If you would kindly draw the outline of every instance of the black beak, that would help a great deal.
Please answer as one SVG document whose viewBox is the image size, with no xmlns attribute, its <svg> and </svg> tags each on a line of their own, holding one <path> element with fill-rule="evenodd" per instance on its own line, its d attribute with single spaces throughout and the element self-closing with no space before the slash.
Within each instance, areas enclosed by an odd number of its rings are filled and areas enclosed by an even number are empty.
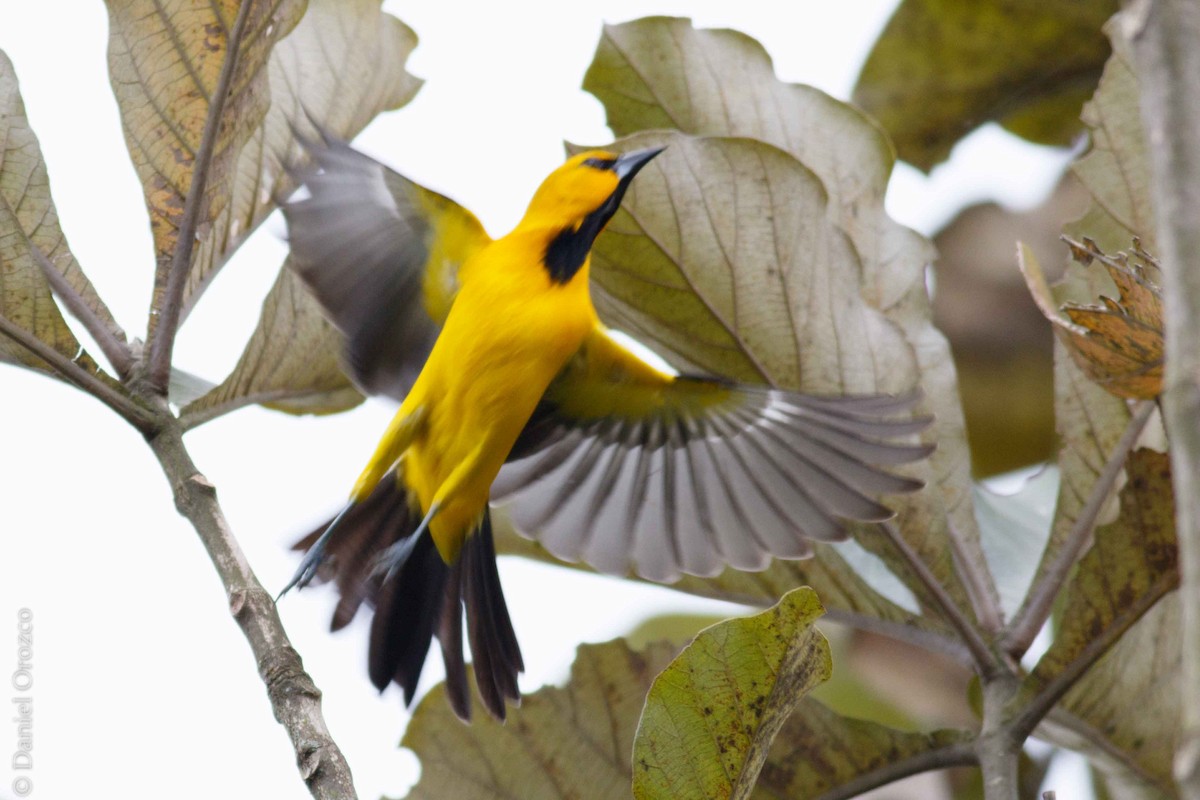
<svg viewBox="0 0 1200 800">
<path fill-rule="evenodd" d="M 611 168 L 619 179 L 617 188 L 607 201 L 597 212 L 600 216 L 600 228 L 614 214 L 634 177 L 648 162 L 663 151 L 666 147 L 655 147 L 629 152 L 618 157 Z"/>
<path fill-rule="evenodd" d="M 617 176 L 622 186 L 627 186 L 634 176 L 651 160 L 663 151 L 666 147 L 648 148 L 626 153 L 618 157 L 612 168 L 613 171 Z"/>
</svg>

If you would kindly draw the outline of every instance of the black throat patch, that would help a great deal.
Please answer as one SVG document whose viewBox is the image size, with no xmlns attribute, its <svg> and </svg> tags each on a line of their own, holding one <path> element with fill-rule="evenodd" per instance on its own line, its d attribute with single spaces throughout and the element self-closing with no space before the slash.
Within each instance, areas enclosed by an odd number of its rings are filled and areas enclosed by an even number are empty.
<svg viewBox="0 0 1200 800">
<path fill-rule="evenodd" d="M 553 238 L 547 247 L 544 260 L 552 281 L 561 284 L 568 283 L 584 264 L 597 236 L 619 208 L 634 173 L 630 173 L 621 179 L 613 193 L 595 210 L 587 215 L 577 228 L 564 228 Z"/>
<path fill-rule="evenodd" d="M 578 228 L 565 228 L 552 239 L 547 247 L 544 259 L 544 263 L 552 281 L 559 284 L 567 284 L 583 265 L 587 258 L 596 237 L 615 210 L 615 203 L 610 211 L 608 202 L 586 216 Z"/>
</svg>

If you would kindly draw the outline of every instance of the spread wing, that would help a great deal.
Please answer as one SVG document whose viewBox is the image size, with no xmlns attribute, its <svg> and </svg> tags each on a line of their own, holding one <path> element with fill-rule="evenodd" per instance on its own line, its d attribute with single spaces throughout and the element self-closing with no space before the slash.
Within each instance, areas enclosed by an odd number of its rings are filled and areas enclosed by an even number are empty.
<svg viewBox="0 0 1200 800">
<path fill-rule="evenodd" d="M 841 540 L 847 536 L 838 520 L 882 521 L 893 513 L 876 499 L 883 494 L 915 491 L 923 484 L 882 468 L 925 458 L 933 447 L 907 441 L 931 421 L 910 416 L 919 395 L 820 397 L 701 378 L 670 376 L 653 369 L 598 328 L 575 358 L 551 385 L 492 488 L 492 501 L 513 500 L 511 514 L 516 527 L 565 561 L 583 561 L 604 572 L 625 575 L 631 568 L 646 579 L 668 583 L 683 574 L 713 576 L 727 564 L 742 570 L 763 570 L 771 557 L 802 558 L 811 554 L 810 540 Z"/>
<path fill-rule="evenodd" d="M 307 196 L 283 205 L 291 250 L 290 265 L 311 289 L 333 323 L 345 336 L 345 363 L 350 377 L 363 391 L 402 400 L 426 360 L 459 285 L 461 267 L 471 255 L 491 240 L 473 214 L 447 198 L 417 185 L 341 141 L 322 132 L 320 142 L 297 136 L 312 157 L 312 165 L 297 176 L 307 189 Z"/>
</svg>

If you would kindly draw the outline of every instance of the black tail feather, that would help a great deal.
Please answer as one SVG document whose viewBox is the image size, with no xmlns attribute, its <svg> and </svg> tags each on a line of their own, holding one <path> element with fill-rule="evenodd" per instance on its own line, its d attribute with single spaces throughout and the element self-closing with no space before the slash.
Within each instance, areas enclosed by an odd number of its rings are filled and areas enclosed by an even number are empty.
<svg viewBox="0 0 1200 800">
<path fill-rule="evenodd" d="M 464 723 L 471 720 L 471 703 L 463 650 L 463 616 L 461 611 L 463 562 L 461 558 L 450 570 L 450 578 L 446 583 L 441 609 L 438 635 L 446 674 L 446 695 L 453 711 Z"/>
<path fill-rule="evenodd" d="M 368 673 L 374 685 L 382 691 L 393 681 L 403 689 L 406 704 L 411 704 L 434 635 L 438 637 L 446 670 L 446 695 L 455 714 L 469 722 L 471 702 L 463 652 L 463 610 L 465 605 L 468 636 L 474 656 L 476 682 L 483 705 L 496 719 L 505 719 L 507 701 L 520 703 L 517 676 L 525 668 L 499 580 L 490 516 L 486 510 L 477 531 L 467 537 L 457 564 L 446 566 L 428 534 L 423 536 L 394 578 L 384 583 L 374 569 L 378 554 L 415 531 L 423 517 L 394 474 L 387 475 L 365 501 L 349 509 L 327 546 L 325 561 L 318 570 L 318 581 L 335 581 L 341 595 L 330 626 L 336 631 L 350 622 L 364 602 L 374 609 L 368 655 Z M 308 549 L 324 529 L 324 525 L 296 544 L 295 549 Z"/>
<path fill-rule="evenodd" d="M 505 700 L 519 702 L 520 694 L 517 685 L 517 674 L 523 670 L 523 663 L 502 592 L 496 567 L 493 537 L 489 514 L 485 512 L 479 528 L 464 547 L 462 559 L 464 574 L 464 601 L 467 610 L 468 630 L 475 662 L 476 682 L 485 705 L 494 716 L 504 719 Z"/>
</svg>

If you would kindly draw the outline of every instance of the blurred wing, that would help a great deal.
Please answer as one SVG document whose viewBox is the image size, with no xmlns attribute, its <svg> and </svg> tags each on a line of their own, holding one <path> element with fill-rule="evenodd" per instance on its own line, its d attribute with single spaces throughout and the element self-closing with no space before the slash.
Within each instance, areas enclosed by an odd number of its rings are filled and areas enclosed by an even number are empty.
<svg viewBox="0 0 1200 800">
<path fill-rule="evenodd" d="M 493 502 L 512 500 L 511 514 L 518 531 L 537 539 L 560 560 L 586 562 L 604 573 L 627 574 L 630 569 L 650 580 L 669 583 L 684 573 L 711 577 L 728 564 L 742 570 L 763 570 L 771 557 L 802 558 L 811 555 L 810 540 L 841 540 L 847 536 L 838 519 L 882 521 L 893 513 L 875 499 L 881 494 L 916 491 L 922 483 L 879 468 L 919 460 L 932 451 L 932 446 L 888 441 L 920 432 L 931 420 L 909 414 L 919 395 L 819 397 L 700 378 L 670 376 L 655 370 L 597 329 L 576 357 L 551 385 L 492 487 Z"/>
<path fill-rule="evenodd" d="M 283 205 L 291 251 L 289 263 L 310 288 L 335 326 L 345 335 L 345 366 L 352 380 L 365 392 L 403 399 L 428 356 L 461 280 L 460 266 L 491 240 L 473 214 L 447 198 L 417 185 L 332 136 L 322 133 L 320 142 L 298 137 L 312 156 L 311 166 L 299 175 L 308 195 Z"/>
</svg>

